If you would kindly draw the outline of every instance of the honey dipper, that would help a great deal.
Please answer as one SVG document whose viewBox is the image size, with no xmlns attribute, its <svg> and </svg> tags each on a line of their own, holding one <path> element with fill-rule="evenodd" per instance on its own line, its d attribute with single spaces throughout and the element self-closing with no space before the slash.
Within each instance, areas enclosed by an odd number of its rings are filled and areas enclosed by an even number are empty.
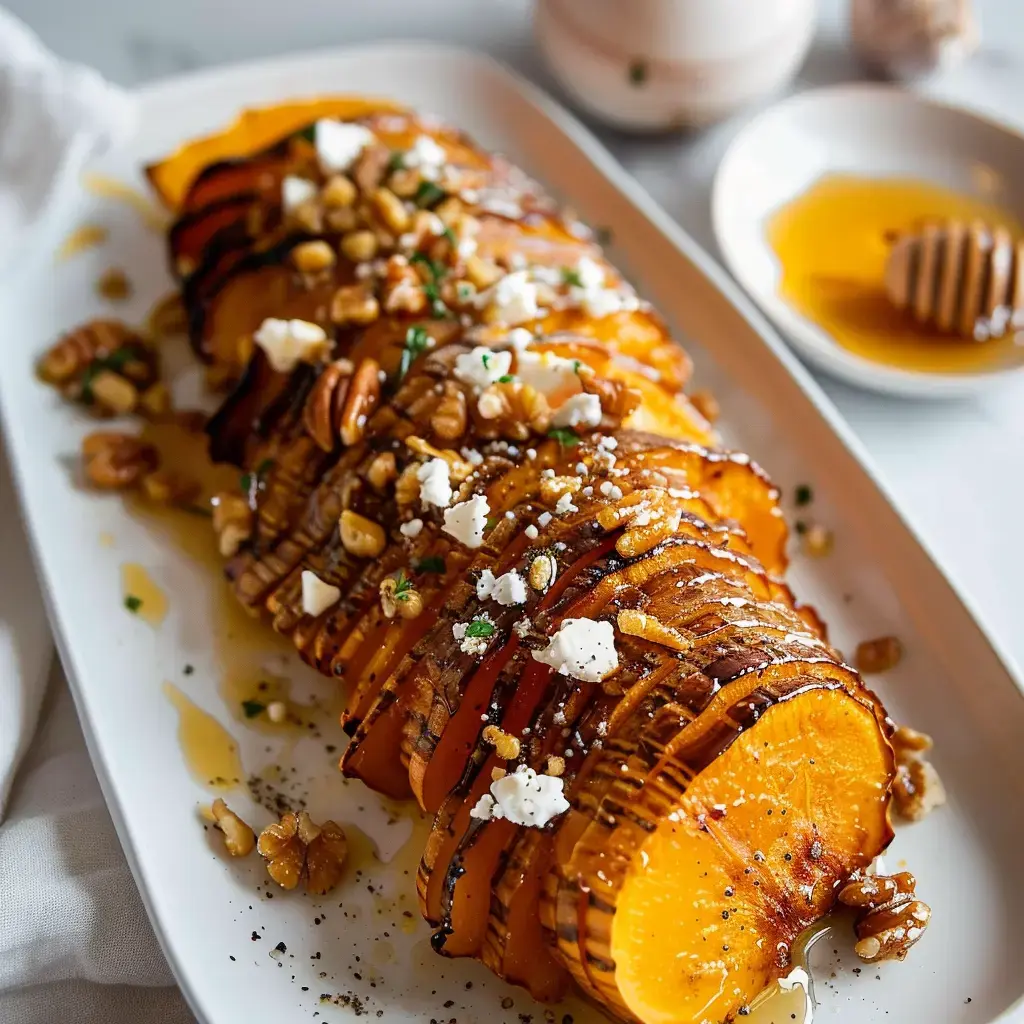
<svg viewBox="0 0 1024 1024">
<path fill-rule="evenodd" d="M 1024 326 L 1024 240 L 1015 242 L 1007 229 L 977 221 L 927 222 L 920 231 L 897 236 L 888 257 L 884 281 L 886 294 L 896 307 L 908 310 L 917 322 L 979 341 L 1001 336 L 1010 324 Z"/>
</svg>

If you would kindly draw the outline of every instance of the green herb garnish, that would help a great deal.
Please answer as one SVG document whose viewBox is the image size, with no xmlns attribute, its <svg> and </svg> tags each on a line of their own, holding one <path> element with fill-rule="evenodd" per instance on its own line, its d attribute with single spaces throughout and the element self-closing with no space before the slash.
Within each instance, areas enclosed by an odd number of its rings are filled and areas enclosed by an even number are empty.
<svg viewBox="0 0 1024 1024">
<path fill-rule="evenodd" d="M 142 605 L 142 599 L 134 595 L 128 594 L 124 600 L 124 607 L 133 614 L 138 612 Z"/>
<path fill-rule="evenodd" d="M 794 495 L 795 504 L 799 507 L 808 505 L 813 499 L 813 493 L 811 487 L 805 484 L 800 484 L 795 488 Z"/>
<path fill-rule="evenodd" d="M 548 432 L 548 437 L 558 441 L 559 444 L 564 447 L 572 447 L 580 443 L 580 437 L 572 428 L 561 427 L 554 428 Z"/>
<path fill-rule="evenodd" d="M 407 330 L 399 370 L 399 380 L 403 379 L 417 357 L 430 347 L 430 336 L 422 326 L 414 325 Z"/>
<path fill-rule="evenodd" d="M 423 559 L 416 564 L 415 569 L 416 573 L 427 573 L 444 574 L 446 571 L 446 563 L 443 557 L 437 556 L 430 556 Z"/>
<path fill-rule="evenodd" d="M 631 84 L 637 86 L 642 85 L 648 80 L 649 68 L 646 61 L 638 58 L 632 61 L 628 67 L 628 79 Z"/>
<path fill-rule="evenodd" d="M 468 624 L 466 632 L 466 637 L 479 638 L 487 638 L 493 636 L 495 632 L 495 628 L 494 624 L 485 620 L 475 619 Z"/>
<path fill-rule="evenodd" d="M 253 700 L 245 700 L 240 703 L 244 714 L 247 719 L 251 719 L 256 717 L 264 711 L 266 707 L 264 703 Z"/>
<path fill-rule="evenodd" d="M 401 151 L 393 151 L 390 156 L 386 168 L 387 172 L 390 174 L 396 171 L 405 169 L 404 153 Z"/>
<path fill-rule="evenodd" d="M 419 208 L 428 209 L 434 206 L 442 200 L 446 194 L 441 188 L 431 181 L 424 180 L 419 185 L 413 197 L 414 202 Z"/>
<path fill-rule="evenodd" d="M 452 247 L 457 249 L 458 241 L 454 232 L 450 226 L 445 226 L 442 232 L 442 237 L 446 238 Z"/>
<path fill-rule="evenodd" d="M 411 593 L 414 589 L 412 581 L 405 576 L 404 571 L 400 570 L 395 580 L 395 584 L 394 598 L 399 601 L 408 601 Z"/>
<path fill-rule="evenodd" d="M 512 383 L 515 379 L 514 375 L 509 374 L 505 374 L 498 378 L 498 383 Z"/>
<path fill-rule="evenodd" d="M 563 267 L 561 271 L 562 279 L 563 283 L 575 287 L 583 287 L 583 283 L 578 270 L 573 268 Z"/>
<path fill-rule="evenodd" d="M 247 494 L 251 494 L 254 488 L 258 491 L 262 490 L 265 485 L 265 477 L 272 469 L 274 465 L 274 459 L 266 458 L 261 461 L 252 473 L 245 473 L 240 476 L 240 486 L 242 491 Z"/>
<path fill-rule="evenodd" d="M 315 144 L 316 128 L 316 123 L 314 122 L 293 133 L 292 138 L 303 139 L 311 144 Z"/>
<path fill-rule="evenodd" d="M 409 259 L 411 264 L 421 263 L 425 266 L 431 278 L 422 286 L 425 295 L 430 305 L 431 314 L 434 319 L 441 319 L 448 315 L 449 310 L 441 298 L 439 285 L 447 274 L 447 267 L 439 261 L 432 260 L 425 254 L 421 252 L 414 252 Z"/>
</svg>

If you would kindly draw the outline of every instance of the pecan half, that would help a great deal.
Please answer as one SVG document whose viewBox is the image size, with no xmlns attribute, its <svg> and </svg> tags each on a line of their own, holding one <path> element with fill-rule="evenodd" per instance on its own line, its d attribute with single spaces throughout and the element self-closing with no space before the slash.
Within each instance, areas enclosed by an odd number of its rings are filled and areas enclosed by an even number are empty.
<svg viewBox="0 0 1024 1024">
<path fill-rule="evenodd" d="M 347 446 L 355 444 L 362 439 L 367 421 L 379 404 L 381 391 L 380 372 L 379 363 L 370 357 L 361 361 L 352 378 L 339 422 L 339 432 L 342 443 Z"/>
<path fill-rule="evenodd" d="M 839 902 L 860 911 L 854 928 L 858 939 L 854 950 L 863 961 L 872 962 L 888 959 L 904 960 L 911 948 L 921 937 L 930 920 L 931 912 L 927 904 L 916 898 L 916 879 L 909 871 L 890 876 L 864 876 L 848 883 L 839 893 Z"/>
<path fill-rule="evenodd" d="M 348 359 L 339 359 L 325 366 L 311 389 L 303 409 L 303 423 L 306 431 L 319 447 L 327 453 L 334 450 L 340 438 L 340 427 L 353 373 L 353 364 Z"/>
</svg>

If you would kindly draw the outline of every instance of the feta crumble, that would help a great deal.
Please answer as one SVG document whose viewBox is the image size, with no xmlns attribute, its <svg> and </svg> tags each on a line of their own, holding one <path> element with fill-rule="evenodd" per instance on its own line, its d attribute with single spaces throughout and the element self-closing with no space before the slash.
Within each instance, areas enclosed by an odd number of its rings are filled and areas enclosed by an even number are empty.
<svg viewBox="0 0 1024 1024">
<path fill-rule="evenodd" d="M 507 324 L 515 325 L 536 319 L 541 312 L 537 302 L 538 294 L 537 285 L 530 280 L 527 271 L 517 271 L 506 275 L 477 298 L 477 304 L 492 307 L 496 319 Z"/>
<path fill-rule="evenodd" d="M 490 510 L 486 497 L 478 494 L 469 499 L 445 510 L 443 530 L 461 543 L 470 548 L 477 548 L 482 544 L 484 531 Z"/>
<path fill-rule="evenodd" d="M 460 381 L 482 390 L 502 377 L 508 375 L 511 367 L 512 355 L 507 351 L 497 351 L 485 346 L 477 346 L 470 352 L 460 354 L 455 361 L 454 376 Z"/>
<path fill-rule="evenodd" d="M 312 361 L 322 356 L 330 345 L 326 333 L 319 325 L 300 319 L 285 320 L 267 317 L 253 335 L 253 340 L 264 351 L 273 370 L 282 373 L 290 373 L 301 361 Z"/>
<path fill-rule="evenodd" d="M 579 393 L 571 396 L 556 410 L 551 421 L 554 427 L 597 427 L 601 422 L 603 413 L 599 396 L 587 393 Z"/>
<path fill-rule="evenodd" d="M 420 483 L 420 499 L 423 506 L 435 506 L 441 508 L 447 508 L 451 501 L 453 493 L 450 483 L 450 469 L 448 464 L 443 458 L 432 458 L 418 467 L 417 472 L 417 478 Z"/>
<path fill-rule="evenodd" d="M 341 592 L 339 588 L 322 581 L 313 571 L 305 570 L 301 572 L 301 584 L 302 606 L 304 614 L 317 617 L 340 600 Z"/>
<path fill-rule="evenodd" d="M 422 531 L 424 525 L 422 519 L 416 518 L 402 524 L 399 529 L 403 536 L 412 539 L 418 536 Z"/>
<path fill-rule="evenodd" d="M 316 122 L 314 134 L 316 151 L 322 169 L 327 173 L 337 173 L 347 171 L 367 145 L 374 141 L 375 135 L 365 126 L 328 119 L 321 119 Z"/>
<path fill-rule="evenodd" d="M 549 352 L 534 352 L 526 351 L 518 354 L 517 358 L 516 375 L 522 382 L 549 397 L 557 395 L 566 397 L 583 389 L 577 373 L 578 361 L 561 357 Z"/>
<path fill-rule="evenodd" d="M 618 669 L 618 657 L 614 642 L 614 628 L 610 622 L 581 618 L 569 618 L 564 620 L 558 631 L 552 636 L 544 650 L 532 650 L 532 658 L 566 675 L 588 682 L 599 682 Z"/>
<path fill-rule="evenodd" d="M 515 772 L 505 775 L 491 784 L 489 793 L 482 795 L 470 812 L 471 817 L 483 820 L 504 819 L 521 826 L 543 827 L 554 818 L 568 810 L 570 806 L 564 795 L 563 778 L 539 774 L 525 765 L 520 765 Z"/>
<path fill-rule="evenodd" d="M 479 600 L 485 600 L 489 598 L 506 607 L 524 604 L 527 598 L 527 591 L 525 582 L 518 572 L 513 570 L 496 577 L 490 569 L 484 569 L 481 574 L 476 586 L 476 592 Z"/>
<path fill-rule="evenodd" d="M 539 532 L 536 526 L 530 524 L 524 530 L 525 534 L 529 539 L 534 540 L 539 536 Z"/>
<path fill-rule="evenodd" d="M 317 197 L 318 191 L 317 185 L 313 182 L 295 175 L 286 175 L 282 181 L 281 192 L 281 200 L 284 213 L 292 213 L 301 205 Z"/>
<path fill-rule="evenodd" d="M 415 141 L 412 147 L 403 154 L 403 162 L 406 167 L 419 169 L 421 176 L 432 181 L 437 179 L 447 160 L 447 155 L 444 149 L 431 137 L 424 135 L 419 135 Z"/>
<path fill-rule="evenodd" d="M 483 615 L 467 623 L 454 623 L 452 629 L 454 638 L 460 642 L 460 651 L 475 657 L 480 657 L 484 655 L 494 634 L 494 628 L 488 617 Z M 491 628 L 487 635 L 469 635 L 469 628 L 475 623 L 486 623 Z"/>
<path fill-rule="evenodd" d="M 559 497 L 555 507 L 556 514 L 563 515 L 569 512 L 573 512 L 578 511 L 578 507 L 572 502 L 572 494 L 568 492 Z"/>
</svg>

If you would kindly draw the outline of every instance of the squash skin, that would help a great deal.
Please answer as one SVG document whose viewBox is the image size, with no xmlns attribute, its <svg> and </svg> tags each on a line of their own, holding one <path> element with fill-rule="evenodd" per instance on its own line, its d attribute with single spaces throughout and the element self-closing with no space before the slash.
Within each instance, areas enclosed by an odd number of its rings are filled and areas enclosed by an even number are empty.
<svg viewBox="0 0 1024 1024">
<path fill-rule="evenodd" d="M 475 956 L 540 999 L 558 999 L 570 975 L 587 995 L 624 1021 L 656 1019 L 657 1003 L 636 979 L 631 942 L 614 937 L 617 899 L 634 891 L 635 861 L 653 826 L 694 802 L 739 741 L 773 721 L 774 709 L 834 693 L 870 717 L 880 756 L 869 766 L 878 790 L 877 829 L 828 867 L 839 882 L 882 850 L 890 838 L 885 812 L 892 771 L 886 720 L 879 704 L 828 644 L 823 625 L 784 584 L 786 528 L 771 481 L 748 457 L 722 450 L 712 428 L 684 397 L 691 366 L 655 313 L 645 309 L 595 320 L 576 309 L 557 310 L 526 326 L 539 334 L 535 349 L 582 362 L 601 377 L 638 390 L 642 404 L 624 423 L 601 430 L 614 438 L 626 508 L 632 491 L 687 492 L 675 532 L 647 551 L 626 557 L 615 550 L 626 527 L 600 528 L 595 519 L 611 498 L 577 498 L 578 511 L 539 527 L 541 472 L 571 475 L 578 460 L 595 456 L 593 443 L 567 449 L 538 437 L 534 462 L 492 451 L 479 469 L 473 492 L 485 494 L 496 521 L 474 553 L 443 535 L 434 516 L 413 541 L 400 536 L 398 505 L 368 485 L 369 466 L 380 451 L 394 453 L 399 471 L 418 460 L 405 442 L 414 435 L 441 449 L 450 443 L 431 433 L 439 386 L 453 381 L 454 360 L 480 340 L 481 326 L 443 322 L 435 349 L 416 359 L 398 386 L 393 384 L 406 331 L 416 318 L 389 315 L 372 328 L 337 332 L 334 357 L 377 359 L 390 382 L 359 443 L 324 453 L 304 432 L 300 410 L 317 372 L 304 366 L 288 377 L 270 372 L 263 357 L 236 349 L 266 316 L 312 318 L 340 284 L 353 282 L 353 266 L 340 259 L 330 279 L 309 288 L 296 281 L 287 254 L 307 236 L 280 234 L 275 216 L 276 192 L 247 193 L 243 186 L 283 148 L 265 137 L 254 159 L 232 159 L 189 180 L 192 196 L 209 200 L 188 211 L 188 186 L 182 189 L 178 244 L 183 253 L 202 240 L 203 257 L 184 281 L 193 343 L 203 358 L 234 369 L 239 383 L 209 427 L 214 453 L 248 471 L 271 461 L 257 505 L 255 537 L 226 568 L 240 601 L 293 641 L 305 660 L 349 689 L 343 724 L 351 739 L 341 770 L 394 797 L 412 796 L 436 818 L 416 879 L 424 915 L 436 927 L 434 947 L 448 956 Z M 688 639 L 685 653 L 618 632 L 620 671 L 604 685 L 580 684 L 533 661 L 511 624 L 525 614 L 541 638 L 571 615 L 607 619 L 640 608 Z M 523 738 L 520 761 L 541 772 L 551 754 L 566 755 L 565 787 L 572 809 L 543 830 L 525 830 L 500 820 L 477 822 L 468 813 L 501 763 L 481 733 L 492 722 Z M 484 214 L 481 247 L 486 255 L 522 252 L 557 266 L 599 253 L 595 245 L 572 234 L 539 193 L 529 217 L 520 222 Z M 475 574 L 526 568 L 533 554 L 560 546 L 556 587 L 509 611 L 476 599 Z M 444 558 L 444 573 L 414 577 L 427 610 L 411 624 L 384 618 L 376 593 L 383 578 L 432 557 Z M 346 506 L 382 525 L 389 540 L 376 559 L 356 559 L 341 546 L 335 523 Z M 498 638 L 481 662 L 459 651 L 451 626 L 485 610 L 493 616 Z M 300 576 L 306 568 L 343 591 L 342 601 L 315 618 L 302 612 Z M 451 132 L 485 180 L 507 173 L 505 167 Z M 242 212 L 262 209 L 259 233 L 239 232 Z M 527 524 L 539 529 L 535 541 L 523 540 Z"/>
</svg>

